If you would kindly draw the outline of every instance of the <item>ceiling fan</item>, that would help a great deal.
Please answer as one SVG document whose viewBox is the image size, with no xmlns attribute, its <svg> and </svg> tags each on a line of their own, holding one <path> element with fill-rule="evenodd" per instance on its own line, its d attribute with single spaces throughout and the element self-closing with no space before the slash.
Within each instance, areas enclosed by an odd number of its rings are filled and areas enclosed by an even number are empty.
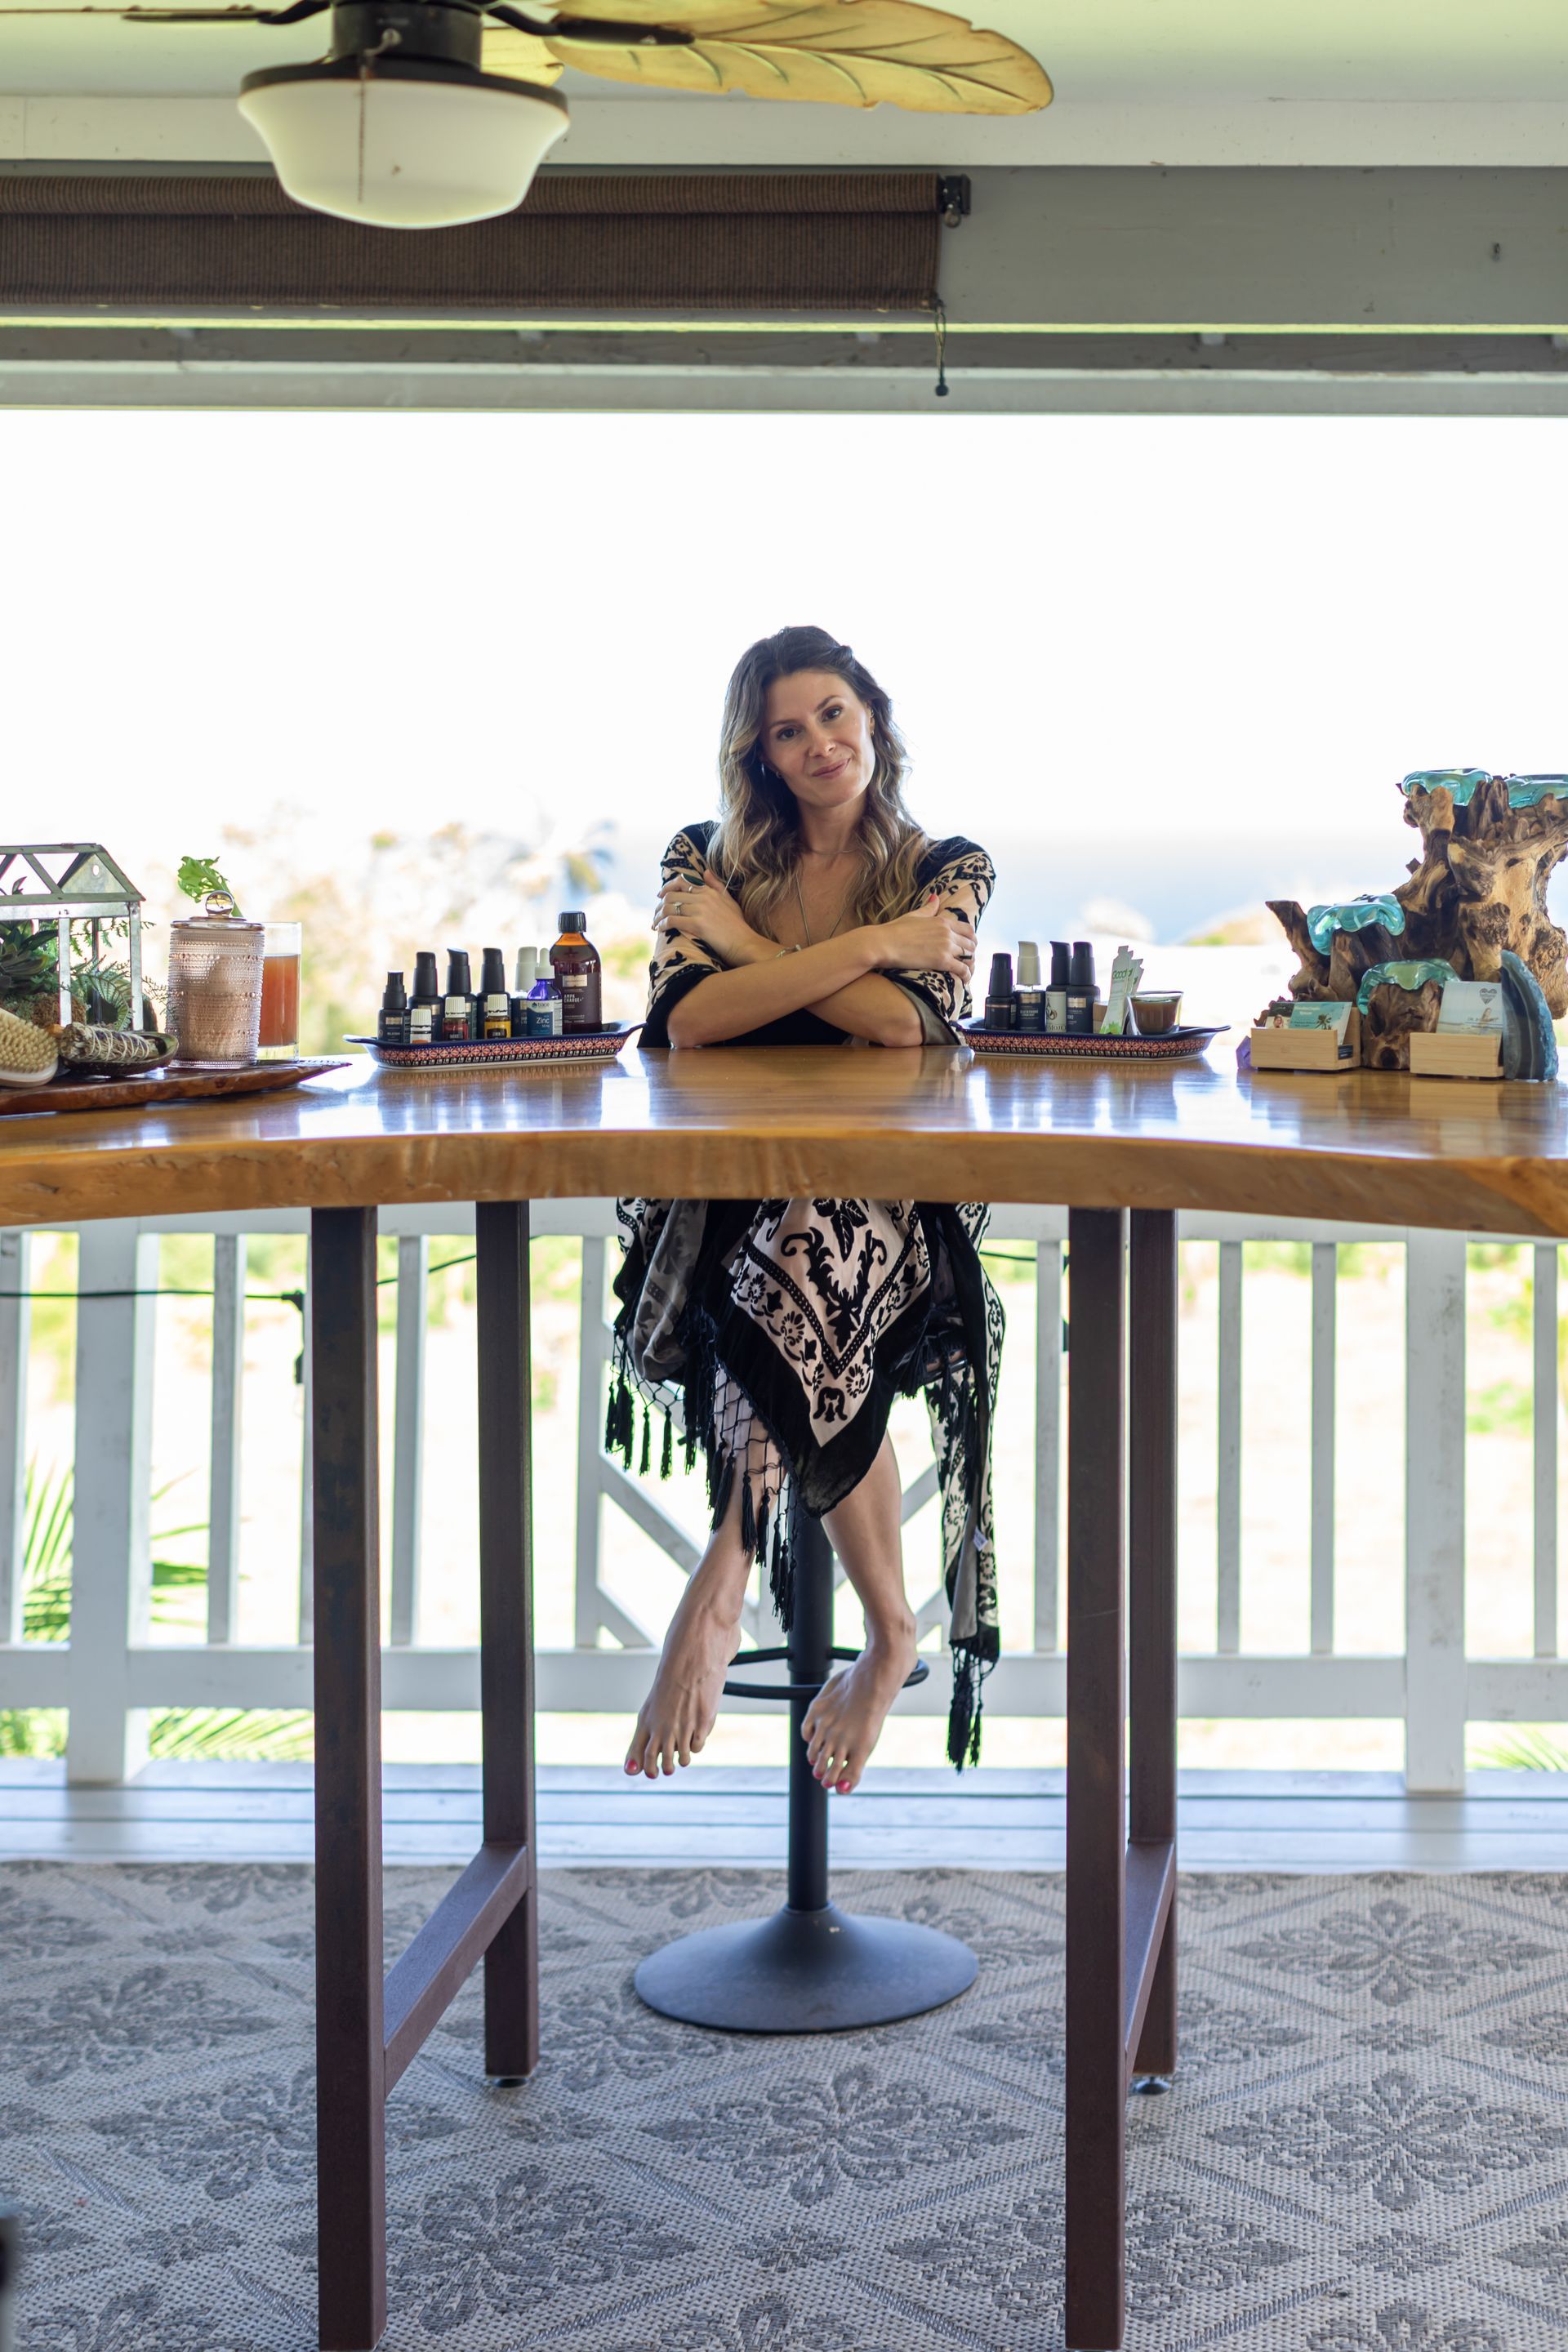
<svg viewBox="0 0 1568 2352">
<path fill-rule="evenodd" d="M 532 15 L 505 0 L 295 0 L 279 7 L 0 8 L 0 15 L 109 16 L 142 25 L 293 25 L 331 10 L 331 47 L 321 60 L 253 71 L 243 78 L 237 104 L 268 147 L 284 190 L 301 205 L 353 220 L 405 228 L 451 226 L 509 212 L 521 203 L 545 153 L 568 130 L 568 105 L 550 86 L 566 66 L 598 77 L 690 94 L 741 90 L 752 97 L 961 114 L 1015 115 L 1047 106 L 1053 87 L 1036 58 L 1011 40 L 918 0 L 608 0 L 613 17 L 593 16 L 591 0 L 560 0 L 552 15 Z"/>
</svg>

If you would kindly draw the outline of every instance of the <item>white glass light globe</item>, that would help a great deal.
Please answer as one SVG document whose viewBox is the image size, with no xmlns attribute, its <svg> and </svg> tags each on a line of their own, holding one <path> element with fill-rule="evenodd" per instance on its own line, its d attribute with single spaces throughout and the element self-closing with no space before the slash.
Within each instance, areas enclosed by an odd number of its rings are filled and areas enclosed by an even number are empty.
<svg viewBox="0 0 1568 2352">
<path fill-rule="evenodd" d="M 282 187 L 299 204 L 347 219 L 401 229 L 452 226 L 506 214 L 521 204 L 544 155 L 570 127 L 565 102 L 541 87 L 497 78 L 342 73 L 288 71 L 250 77 L 236 102 L 268 147 Z"/>
</svg>

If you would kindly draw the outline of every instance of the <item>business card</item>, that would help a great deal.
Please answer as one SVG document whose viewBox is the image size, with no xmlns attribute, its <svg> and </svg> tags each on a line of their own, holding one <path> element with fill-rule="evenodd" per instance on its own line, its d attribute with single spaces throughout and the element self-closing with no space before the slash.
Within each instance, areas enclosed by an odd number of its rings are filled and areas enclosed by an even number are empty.
<svg viewBox="0 0 1568 2352">
<path fill-rule="evenodd" d="M 1351 1049 L 1347 1025 L 1353 1007 L 1350 1001 L 1330 1000 L 1300 1002 L 1293 1004 L 1289 1025 L 1292 1029 L 1331 1033 L 1335 1036 L 1339 1058 L 1348 1058 Z"/>
<path fill-rule="evenodd" d="M 1437 1024 L 1437 1034 L 1476 1034 L 1500 1038 L 1503 1031 L 1503 988 L 1501 981 L 1465 981 L 1454 976 L 1444 983 Z"/>
</svg>

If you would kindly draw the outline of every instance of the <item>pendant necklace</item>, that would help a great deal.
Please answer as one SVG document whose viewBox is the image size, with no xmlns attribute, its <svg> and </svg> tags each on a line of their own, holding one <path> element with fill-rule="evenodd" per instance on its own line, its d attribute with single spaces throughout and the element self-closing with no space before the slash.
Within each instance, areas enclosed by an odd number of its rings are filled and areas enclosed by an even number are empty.
<svg viewBox="0 0 1568 2352">
<path fill-rule="evenodd" d="M 795 888 L 807 946 L 815 943 L 809 927 L 800 884 L 798 865 L 794 873 Z M 842 903 L 832 930 L 826 936 L 829 939 L 836 936 L 843 921 L 846 906 Z"/>
</svg>

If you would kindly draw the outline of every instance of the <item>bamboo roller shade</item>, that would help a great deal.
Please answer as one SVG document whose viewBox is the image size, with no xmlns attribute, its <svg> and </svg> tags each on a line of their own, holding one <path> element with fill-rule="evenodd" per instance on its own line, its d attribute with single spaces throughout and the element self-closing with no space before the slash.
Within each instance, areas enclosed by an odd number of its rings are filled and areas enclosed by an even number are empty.
<svg viewBox="0 0 1568 2352">
<path fill-rule="evenodd" d="M 529 310 L 648 311 L 930 310 L 935 304 L 940 227 L 935 172 L 662 174 L 565 173 L 540 177 L 516 212 L 470 226 L 411 233 L 355 225 L 297 205 L 269 175 L 0 175 L 0 302 L 69 306 L 310 306 L 358 309 L 437 308 L 445 312 Z"/>
</svg>

